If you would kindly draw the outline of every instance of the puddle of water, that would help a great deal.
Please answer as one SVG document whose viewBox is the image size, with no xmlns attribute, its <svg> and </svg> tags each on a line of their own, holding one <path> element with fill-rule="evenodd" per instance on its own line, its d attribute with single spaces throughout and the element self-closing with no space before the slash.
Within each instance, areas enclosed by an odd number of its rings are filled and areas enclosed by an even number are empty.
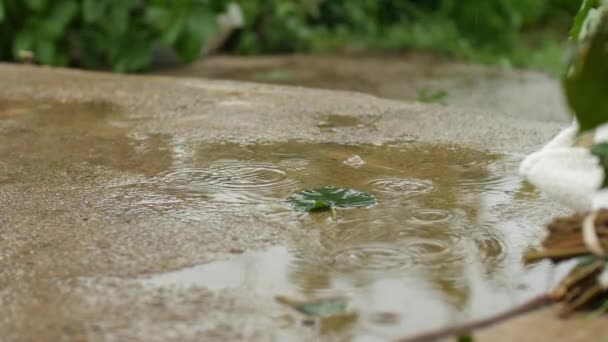
<svg viewBox="0 0 608 342">
<path fill-rule="evenodd" d="M 141 278 L 142 283 L 156 287 L 206 287 L 213 290 L 234 289 L 271 298 L 277 295 L 311 298 L 333 295 L 347 295 L 361 317 L 353 329 L 358 334 L 394 336 L 477 317 L 514 305 L 546 289 L 548 266 L 544 264 L 524 267 L 519 258 L 532 242 L 528 231 L 544 224 L 547 215 L 538 214 L 543 205 L 530 189 L 523 189 L 515 172 L 518 159 L 449 146 L 415 143 L 380 146 L 300 143 L 296 142 L 257 145 L 217 144 L 193 140 L 186 136 L 160 136 L 131 131 L 113 124 L 120 116 L 115 109 L 103 104 L 34 104 L 13 102 L 0 108 L 0 184 L 19 182 L 37 186 L 52 179 L 67 180 L 79 179 L 84 188 L 109 187 L 116 194 L 96 206 L 111 216 L 124 218 L 135 217 L 157 224 L 167 219 L 191 222 L 217 222 L 217 232 L 224 232 L 228 221 L 237 220 L 249 223 L 254 234 L 287 227 L 295 234 L 292 242 L 263 251 L 247 252 L 231 259 Z M 325 185 L 352 188 L 369 192 L 376 196 L 378 204 L 370 208 L 338 210 L 334 213 L 303 214 L 294 212 L 285 199 L 296 191 Z M 99 185 L 89 178 L 100 168 L 110 169 L 125 177 Z M 356 126 L 361 123 L 355 118 L 336 116 L 328 118 L 328 127 Z M 393 317 L 390 324 L 377 317 Z M 353 155 L 362 161 L 353 166 Z"/>
<path fill-rule="evenodd" d="M 162 287 L 171 286 L 182 287 L 203 286 L 212 290 L 217 290 L 233 288 L 240 288 L 267 294 L 275 291 L 279 293 L 293 287 L 288 278 L 290 264 L 293 257 L 285 247 L 280 246 L 271 248 L 262 252 L 255 252 L 247 251 L 240 255 L 231 259 L 197 266 L 183 270 L 161 274 L 150 279 L 149 284 Z"/>
<path fill-rule="evenodd" d="M 121 118 L 120 110 L 112 105 L 100 102 L 66 103 L 51 102 L 7 101 L 0 101 L 0 153 L 3 162 L 13 166 L 13 172 L 6 176 L 6 182 L 23 183 L 51 173 L 63 174 L 85 166 L 106 168 L 121 171 L 130 171 L 147 175 L 154 175 L 168 167 L 171 157 L 168 153 L 165 138 L 158 135 L 134 134 L 111 123 Z"/>
<path fill-rule="evenodd" d="M 170 287 L 202 286 L 217 290 L 229 288 L 246 290 L 270 298 L 278 294 L 308 298 L 348 295 L 362 317 L 354 329 L 359 333 L 372 331 L 383 336 L 393 336 L 473 318 L 507 308 L 547 289 L 547 264 L 525 269 L 519 258 L 527 243 L 522 230 L 542 226 L 544 220 L 525 219 L 528 206 L 539 199 L 532 196 L 522 196 L 514 158 L 451 147 L 415 143 L 388 147 L 290 143 L 250 146 L 231 144 L 214 145 L 189 142 L 188 153 L 155 180 L 161 192 L 182 196 L 181 213 L 174 212 L 175 217 L 207 219 L 213 215 L 241 215 L 255 221 L 283 224 L 301 231 L 316 232 L 316 238 L 294 239 L 293 244 L 258 252 L 249 252 L 231 259 L 149 277 L 141 281 L 151 286 Z M 338 210 L 334 216 L 327 214 L 302 215 L 293 212 L 284 199 L 297 190 L 321 186 L 328 184 L 368 191 L 377 197 L 379 204 L 371 208 Z M 394 324 L 383 323 L 373 318 L 383 314 L 400 317 Z M 357 155 L 366 163 L 354 168 L 343 162 Z M 182 177 L 184 172 L 201 176 Z"/>
</svg>

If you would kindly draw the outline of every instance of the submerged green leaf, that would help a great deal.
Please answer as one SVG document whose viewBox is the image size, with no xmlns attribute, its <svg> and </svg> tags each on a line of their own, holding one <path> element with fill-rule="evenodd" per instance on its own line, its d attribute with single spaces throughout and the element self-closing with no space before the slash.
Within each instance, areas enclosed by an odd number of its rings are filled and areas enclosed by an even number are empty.
<svg viewBox="0 0 608 342">
<path fill-rule="evenodd" d="M 297 211 L 318 211 L 329 210 L 332 208 L 354 208 L 367 207 L 376 204 L 376 200 L 374 196 L 368 193 L 351 189 L 338 188 L 331 186 L 327 186 L 319 188 L 306 190 L 298 192 L 291 196 L 289 200 Z"/>
<path fill-rule="evenodd" d="M 301 301 L 282 296 L 277 296 L 276 298 L 277 302 L 288 306 L 306 315 L 317 317 L 327 317 L 343 313 L 346 311 L 348 304 L 346 299 L 341 297 L 333 297 L 320 299 L 309 301 Z"/>
</svg>

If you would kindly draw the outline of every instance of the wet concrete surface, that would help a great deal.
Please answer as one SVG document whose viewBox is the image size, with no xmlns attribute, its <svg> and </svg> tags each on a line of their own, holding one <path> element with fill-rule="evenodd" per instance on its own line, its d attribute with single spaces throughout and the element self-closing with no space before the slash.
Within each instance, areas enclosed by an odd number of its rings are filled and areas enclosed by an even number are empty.
<svg viewBox="0 0 608 342">
<path fill-rule="evenodd" d="M 0 302 L 6 313 L 0 317 L 0 336 L 7 341 L 70 340 L 223 340 L 387 340 L 428 328 L 469 320 L 504 309 L 545 290 L 562 270 L 554 270 L 546 264 L 522 265 L 520 255 L 540 241 L 542 222 L 565 211 L 520 182 L 514 171 L 523 154 L 549 139 L 565 122 L 430 105 L 396 102 L 361 94 L 230 82 L 141 76 L 122 76 L 0 64 L 3 79 L 0 85 Z M 283 199 L 296 190 L 326 184 L 358 188 L 374 193 L 380 202 L 375 207 L 318 215 L 296 214 Z M 304 323 L 304 316 L 274 301 L 278 294 L 304 299 L 343 295 L 360 317 L 354 325 L 331 332 Z M 365 162 L 352 164 L 355 155 Z"/>
<path fill-rule="evenodd" d="M 558 80 L 540 72 L 471 64 L 420 53 L 412 53 L 404 55 L 386 56 L 320 55 L 263 56 L 252 57 L 212 56 L 186 66 L 158 71 L 162 74 L 184 77 L 196 77 L 216 79 L 227 79 L 319 88 L 356 91 L 392 99 L 411 101 L 431 100 L 434 94 L 438 102 L 446 103 L 453 107 L 459 107 L 485 111 L 501 115 L 540 119 L 549 121 L 562 120 L 569 116 L 569 112 L 561 98 L 561 88 Z"/>
</svg>

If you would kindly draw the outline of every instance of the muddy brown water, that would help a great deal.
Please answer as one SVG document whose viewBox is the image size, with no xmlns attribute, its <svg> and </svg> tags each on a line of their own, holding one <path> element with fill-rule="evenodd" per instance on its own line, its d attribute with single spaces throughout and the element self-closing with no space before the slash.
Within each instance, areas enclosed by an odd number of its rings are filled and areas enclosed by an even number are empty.
<svg viewBox="0 0 608 342">
<path fill-rule="evenodd" d="M 278 143 L 243 144 L 205 141 L 179 135 L 168 135 L 131 131 L 121 111 L 106 103 L 40 103 L 3 101 L 0 110 L 3 132 L 0 138 L 0 186 L 35 188 L 51 182 L 74 187 L 75 195 L 93 187 L 115 188 L 117 195 L 94 205 L 107 219 L 145 219 L 160 226 L 172 221 L 217 223 L 216 233 L 222 234 L 228 217 L 252 222 L 252 229 L 264 229 L 264 225 L 289 232 L 287 243 L 260 250 L 235 248 L 231 258 L 164 272 L 143 272 L 128 279 L 147 288 L 186 289 L 199 287 L 215 291 L 232 289 L 271 301 L 279 294 L 303 300 L 339 296 L 348 298 L 349 309 L 358 315 L 357 323 L 334 334 L 392 337 L 479 317 L 511 307 L 549 288 L 554 272 L 548 264 L 523 265 L 521 255 L 539 241 L 538 226 L 544 223 L 543 201 L 533 189 L 522 184 L 515 171 L 522 156 L 495 154 L 452 146 L 403 141 L 379 146 L 367 145 L 315 144 L 297 141 Z M 357 209 L 339 209 L 334 213 L 302 214 L 294 211 L 286 200 L 294 191 L 327 185 L 365 190 L 378 198 L 377 206 Z M 356 118 L 329 116 L 318 123 L 320 131 L 362 125 Z M 99 185 L 95 175 L 108 169 L 125 177 Z M 88 275 L 87 282 L 104 281 L 104 276 Z"/>
</svg>

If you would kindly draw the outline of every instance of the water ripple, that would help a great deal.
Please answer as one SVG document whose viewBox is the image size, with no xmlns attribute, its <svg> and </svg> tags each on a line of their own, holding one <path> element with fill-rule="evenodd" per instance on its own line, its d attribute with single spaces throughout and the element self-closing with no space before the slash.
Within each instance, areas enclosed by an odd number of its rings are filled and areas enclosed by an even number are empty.
<svg viewBox="0 0 608 342">
<path fill-rule="evenodd" d="M 341 271 L 372 270 L 382 270 L 411 267 L 415 261 L 412 254 L 399 248 L 377 244 L 369 244 L 350 247 L 335 251 L 330 257 L 330 263 L 333 269 Z"/>
<path fill-rule="evenodd" d="M 378 178 L 373 180 L 368 183 L 375 190 L 381 192 L 392 194 L 401 194 L 405 193 L 409 195 L 416 195 L 428 193 L 436 189 L 432 181 L 412 178 L 383 177 L 385 178 Z"/>
<path fill-rule="evenodd" d="M 298 186 L 298 181 L 288 177 L 289 169 L 283 169 L 271 163 L 245 161 L 237 160 L 220 160 L 204 168 L 182 168 L 168 172 L 162 175 L 162 188 L 194 196 L 224 191 L 237 192 L 273 191 L 292 188 Z"/>
<path fill-rule="evenodd" d="M 438 209 L 420 209 L 412 212 L 412 218 L 418 223 L 423 223 L 423 224 L 444 222 L 450 220 L 453 216 L 449 211 Z"/>
</svg>

